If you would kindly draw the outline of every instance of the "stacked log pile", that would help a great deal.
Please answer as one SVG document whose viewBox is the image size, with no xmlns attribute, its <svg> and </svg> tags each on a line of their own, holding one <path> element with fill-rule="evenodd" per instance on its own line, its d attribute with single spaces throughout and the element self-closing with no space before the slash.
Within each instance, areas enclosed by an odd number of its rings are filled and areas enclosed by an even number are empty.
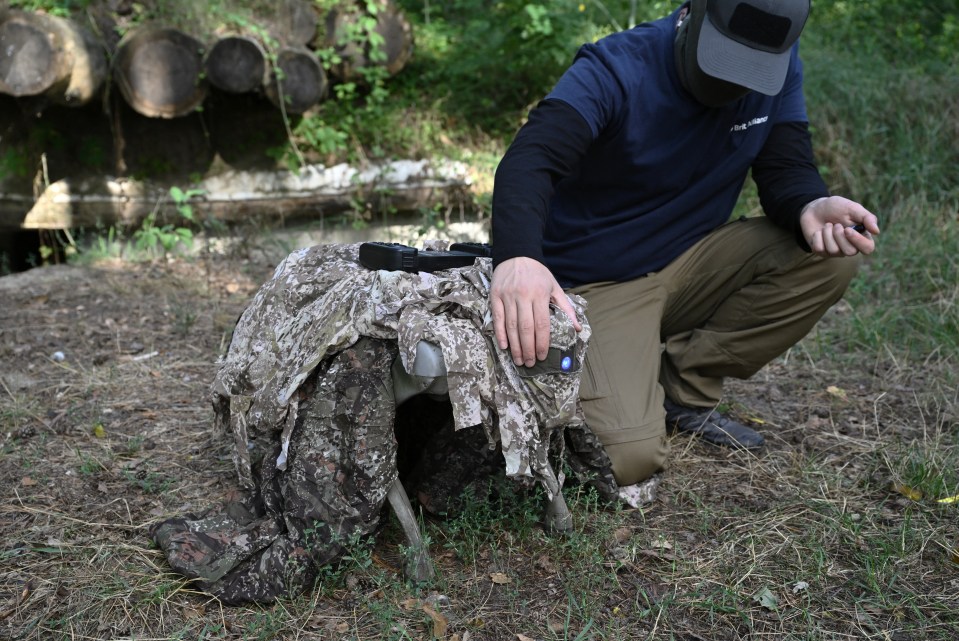
<svg viewBox="0 0 959 641">
<path fill-rule="evenodd" d="M 277 106 L 296 114 L 305 112 L 327 97 L 327 76 L 314 51 L 318 48 L 332 48 L 342 61 L 331 69 L 337 80 L 356 80 L 356 69 L 378 64 L 395 76 L 412 56 L 413 42 L 410 24 L 391 0 L 379 0 L 377 12 L 372 16 L 354 0 L 345 0 L 321 17 L 316 5 L 306 0 L 284 0 L 270 29 L 205 37 L 158 25 L 142 25 L 126 33 L 115 48 L 97 40 L 88 29 L 70 20 L 39 13 L 7 10 L 0 14 L 0 93 L 18 97 L 42 95 L 55 102 L 72 105 L 86 104 L 106 86 L 108 53 L 113 63 L 108 73 L 125 100 L 135 111 L 149 117 L 183 117 L 203 104 L 208 81 L 224 91 L 239 93 L 262 91 Z M 380 47 L 350 37 L 361 20 L 375 24 L 370 30 Z"/>
<path fill-rule="evenodd" d="M 90 20 L 91 11 L 71 20 L 45 14 L 0 8 L 0 226 L 48 227 L 66 225 L 69 215 L 44 216 L 45 203 L 56 198 L 60 213 L 66 200 L 75 200 L 85 213 L 92 201 L 119 201 L 102 209 L 122 209 L 118 222 L 137 222 L 129 217 L 131 195 L 109 188 L 115 181 L 141 183 L 153 199 L 152 180 L 161 194 L 166 183 L 210 177 L 227 170 L 277 171 L 270 151 L 284 144 L 295 121 L 334 95 L 329 86 L 338 82 L 363 82 L 362 69 L 378 65 L 389 77 L 402 71 L 413 53 L 411 24 L 391 0 L 376 0 L 376 12 L 369 13 L 366 0 L 342 0 L 333 9 L 323 12 L 310 0 L 279 0 L 265 19 L 240 20 L 211 34 L 193 33 L 155 23 L 131 25 L 121 38 L 113 18 Z M 44 189 L 58 183 L 88 184 L 91 178 L 105 193 L 51 193 L 41 198 Z M 318 50 L 326 50 L 336 62 L 323 68 Z M 56 147 L 48 145 L 51 135 L 64 142 Z M 317 208 L 322 211 L 324 194 L 317 192 Z M 84 165 L 85 171 L 74 173 L 69 165 Z M 462 189 L 465 177 L 449 188 Z M 297 200 L 297 209 L 306 209 L 305 200 Z M 4 167 L 19 167 L 19 172 L 3 171 Z M 342 207 L 340 193 L 334 207 Z"/>
</svg>

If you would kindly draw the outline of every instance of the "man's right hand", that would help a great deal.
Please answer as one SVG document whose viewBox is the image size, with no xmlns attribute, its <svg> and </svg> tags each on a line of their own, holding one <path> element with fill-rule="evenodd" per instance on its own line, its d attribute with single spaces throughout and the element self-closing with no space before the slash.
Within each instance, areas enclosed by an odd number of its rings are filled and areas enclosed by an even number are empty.
<svg viewBox="0 0 959 641">
<path fill-rule="evenodd" d="M 514 362 L 518 366 L 533 366 L 537 360 L 544 360 L 548 354 L 550 334 L 550 302 L 566 313 L 577 332 L 582 329 L 571 303 L 560 286 L 546 266 L 532 258 L 516 257 L 502 262 L 494 269 L 490 291 L 490 302 L 493 318 L 495 336 L 500 349 L 509 348 Z"/>
</svg>

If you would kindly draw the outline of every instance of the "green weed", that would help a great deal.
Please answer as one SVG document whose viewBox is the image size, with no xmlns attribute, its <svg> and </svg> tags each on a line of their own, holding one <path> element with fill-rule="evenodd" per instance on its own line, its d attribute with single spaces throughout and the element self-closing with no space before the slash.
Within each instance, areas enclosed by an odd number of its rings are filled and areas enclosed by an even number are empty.
<svg viewBox="0 0 959 641">
<path fill-rule="evenodd" d="M 81 475 L 89 477 L 94 477 L 107 470 L 106 466 L 102 463 L 94 456 L 80 451 L 78 448 L 75 452 L 80 462 L 79 469 Z"/>
<path fill-rule="evenodd" d="M 442 530 L 445 541 L 444 546 L 452 550 L 463 563 L 469 565 L 474 564 L 481 552 L 495 553 L 506 541 L 530 536 L 539 523 L 543 508 L 543 495 L 538 491 L 526 492 L 504 479 L 490 481 L 485 494 L 475 490 L 475 486 L 469 486 L 461 498 L 458 512 L 444 523 Z"/>
<path fill-rule="evenodd" d="M 137 487 L 142 491 L 148 494 L 153 494 L 157 495 L 166 493 L 174 484 L 174 480 L 158 472 L 144 472 L 146 471 L 135 472 L 126 468 L 121 474 L 128 483 Z"/>
<path fill-rule="evenodd" d="M 128 456 L 132 456 L 140 451 L 145 441 L 145 437 L 141 435 L 136 435 L 129 438 L 121 450 L 121 454 Z"/>
</svg>

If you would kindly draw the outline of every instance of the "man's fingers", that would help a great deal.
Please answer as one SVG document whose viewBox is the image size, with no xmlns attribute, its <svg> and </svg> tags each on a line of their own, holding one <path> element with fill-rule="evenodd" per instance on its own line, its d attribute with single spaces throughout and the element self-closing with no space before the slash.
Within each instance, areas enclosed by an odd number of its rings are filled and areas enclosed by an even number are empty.
<svg viewBox="0 0 959 641">
<path fill-rule="evenodd" d="M 548 354 L 551 330 L 550 319 L 550 299 L 569 317 L 577 332 L 583 328 L 576 317 L 575 310 L 564 292 L 559 288 L 557 297 L 549 299 L 535 299 L 530 302 L 520 299 L 515 302 L 515 306 L 507 305 L 506 319 L 504 323 L 505 333 L 514 362 L 518 365 L 532 366 L 538 360 L 544 360 Z M 509 311 L 514 311 L 515 316 L 510 317 Z"/>
<path fill-rule="evenodd" d="M 825 257 L 838 257 L 872 253 L 875 249 L 874 235 L 878 235 L 880 231 L 877 216 L 858 203 L 839 196 L 832 196 L 811 201 L 803 210 L 800 216 L 800 225 L 813 253 Z"/>
<path fill-rule="evenodd" d="M 867 255 L 872 253 L 875 249 L 875 243 L 869 234 L 873 233 L 868 231 L 863 235 L 851 228 L 844 229 L 846 239 L 854 249 L 853 253 L 858 252 Z"/>
<path fill-rule="evenodd" d="M 581 322 L 579 322 L 574 309 L 567 295 L 561 288 L 557 288 L 553 293 L 551 299 L 555 305 L 561 309 L 565 313 L 572 323 L 576 331 L 578 332 L 582 330 Z"/>
<path fill-rule="evenodd" d="M 518 328 L 518 319 L 516 313 L 516 307 L 512 304 L 508 304 L 505 309 L 505 315 L 504 324 L 507 337 L 507 345 L 509 348 L 511 356 L 514 362 L 518 364 L 522 361 L 522 351 L 520 335 Z"/>
<path fill-rule="evenodd" d="M 823 235 L 822 230 L 817 230 L 809 241 L 810 248 L 812 252 L 818 255 L 822 255 L 824 251 L 823 238 L 822 240 Z"/>
<path fill-rule="evenodd" d="M 577 331 L 582 329 L 569 299 L 546 267 L 533 259 L 517 256 L 500 263 L 494 270 L 490 290 L 490 302 L 496 342 L 502 350 L 508 348 L 515 365 L 533 366 L 536 361 L 545 359 L 548 354 L 550 337 L 550 302 L 554 303 L 568 315 Z"/>
<path fill-rule="evenodd" d="M 521 314 L 522 303 L 515 301 L 505 301 L 497 296 L 491 296 L 490 302 L 493 320 L 495 338 L 500 349 L 509 348 L 512 359 L 518 365 L 522 364 L 526 359 L 525 353 L 524 340 L 528 341 L 530 345 L 529 350 L 531 354 L 535 352 L 535 348 L 532 344 L 532 338 L 524 339 L 522 327 L 524 322 Z"/>
<path fill-rule="evenodd" d="M 515 343 L 510 336 L 511 346 L 515 345 L 520 348 L 512 350 L 514 361 L 518 365 L 532 366 L 536 361 L 537 344 L 536 331 L 537 324 L 535 308 L 530 305 L 523 304 L 517 310 L 517 339 Z M 517 359 L 517 350 L 520 354 Z"/>
<path fill-rule="evenodd" d="M 830 256 L 836 256 L 840 252 L 834 233 L 834 225 L 831 223 L 827 223 L 822 230 L 823 247 L 824 253 Z"/>
<path fill-rule="evenodd" d="M 858 225 L 862 229 L 866 232 L 877 235 L 881 232 L 878 223 L 878 217 L 864 208 L 853 217 L 853 222 L 849 225 L 854 227 Z"/>
<path fill-rule="evenodd" d="M 850 256 L 855 255 L 858 251 L 857 247 L 852 243 L 846 227 L 838 224 L 833 226 L 833 234 L 838 250 L 837 256 Z"/>
<path fill-rule="evenodd" d="M 534 308 L 534 325 L 533 323 L 535 358 L 537 360 L 545 360 L 549 349 L 550 331 L 550 317 L 549 300 L 544 301 L 538 301 Z M 531 362 L 527 361 L 525 365 L 530 366 L 536 362 Z"/>
<path fill-rule="evenodd" d="M 515 364 L 520 365 L 522 364 L 524 359 L 521 335 L 517 324 L 508 325 L 508 336 L 510 352 L 513 360 Z"/>
<path fill-rule="evenodd" d="M 497 296 L 490 296 L 490 303 L 492 314 L 495 338 L 500 349 L 505 349 L 509 346 L 506 325 L 503 301 Z"/>
</svg>

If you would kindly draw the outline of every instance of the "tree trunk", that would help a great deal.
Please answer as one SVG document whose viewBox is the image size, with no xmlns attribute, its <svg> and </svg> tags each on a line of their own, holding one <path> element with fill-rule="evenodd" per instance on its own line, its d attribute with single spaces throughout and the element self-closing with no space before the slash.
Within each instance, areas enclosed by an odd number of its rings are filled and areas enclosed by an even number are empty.
<svg viewBox="0 0 959 641">
<path fill-rule="evenodd" d="M 382 66 L 392 75 L 397 74 L 411 58 L 413 50 L 412 28 L 405 16 L 391 0 L 379 0 L 375 18 L 354 2 L 346 2 L 328 11 L 324 21 L 324 36 L 320 44 L 327 47 L 332 47 L 343 61 L 330 69 L 339 80 L 357 80 L 357 70 L 372 65 Z M 378 35 L 384 41 L 376 47 L 369 40 L 370 33 Z M 362 33 L 368 31 L 359 41 L 349 34 Z M 373 21 L 372 29 L 363 29 L 363 23 Z"/>
<path fill-rule="evenodd" d="M 277 56 L 276 67 L 266 88 L 266 95 L 275 106 L 282 107 L 288 113 L 301 114 L 325 98 L 328 84 L 326 75 L 316 56 L 306 48 L 288 48 L 280 51 Z"/>
<path fill-rule="evenodd" d="M 227 36 L 217 41 L 210 50 L 205 60 L 207 78 L 211 84 L 219 89 L 232 93 L 245 93 L 263 88 L 268 78 L 267 70 L 268 66 L 266 53 L 263 47 L 256 39 L 246 36 Z"/>
<path fill-rule="evenodd" d="M 207 92 L 207 81 L 201 74 L 203 67 L 203 45 L 194 38 L 175 29 L 147 27 L 131 32 L 121 40 L 114 61 L 113 73 L 121 94 L 134 110 L 148 117 L 174 118 L 193 112 L 202 102 Z"/>
<path fill-rule="evenodd" d="M 66 20 L 41 13 L 9 12 L 0 16 L 0 92 L 17 97 L 42 95 L 57 103 L 73 106 L 85 104 L 97 95 L 104 82 L 107 72 L 106 54 L 103 48 L 86 29 Z"/>
</svg>

